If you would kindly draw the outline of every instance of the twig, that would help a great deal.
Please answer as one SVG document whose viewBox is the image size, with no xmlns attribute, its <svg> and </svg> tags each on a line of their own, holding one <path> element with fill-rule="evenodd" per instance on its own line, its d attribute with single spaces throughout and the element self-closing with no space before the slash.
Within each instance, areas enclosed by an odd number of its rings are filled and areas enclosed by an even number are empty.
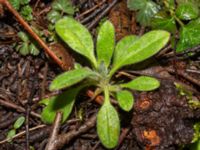
<svg viewBox="0 0 200 150">
<path fill-rule="evenodd" d="M 19 112 L 21 112 L 25 113 L 26 110 L 22 107 L 17 105 L 10 101 L 6 101 L 2 99 L 0 99 L 0 105 L 10 108 L 15 109 Z M 42 117 L 38 114 L 32 111 L 31 110 L 30 114 L 35 117 L 40 118 Z"/>
<path fill-rule="evenodd" d="M 29 132 L 32 131 L 42 128 L 46 127 L 46 125 L 42 124 L 44 125 L 39 125 L 35 127 L 29 129 Z M 26 131 L 23 131 L 13 136 L 12 139 L 15 139 L 24 135 L 25 135 Z M 8 137 L 7 139 L 0 141 L 0 144 L 3 144 L 9 141 L 10 140 Z"/>
<path fill-rule="evenodd" d="M 53 51 L 49 49 L 49 48 L 46 44 L 32 29 L 28 24 L 20 15 L 12 6 L 9 2 L 8 0 L 0 0 L 0 3 L 6 7 L 7 7 L 10 12 L 14 15 L 19 22 L 27 31 L 39 44 L 52 59 L 64 70 L 66 70 L 67 67 L 66 66 L 54 53 Z"/>
<path fill-rule="evenodd" d="M 69 143 L 72 139 L 86 132 L 95 126 L 96 120 L 96 114 L 94 114 L 89 120 L 77 130 L 74 130 L 70 131 L 67 133 L 62 134 L 58 136 L 55 142 L 56 148 L 58 149 L 62 148 L 65 144 Z"/>
<path fill-rule="evenodd" d="M 95 18 L 95 19 L 88 27 L 89 30 L 93 28 L 100 20 L 100 19 L 106 15 L 110 10 L 118 1 L 119 0 L 113 0 L 111 4 L 98 16 Z"/>
<path fill-rule="evenodd" d="M 192 77 L 183 71 L 177 70 L 176 72 L 174 69 L 170 68 L 166 68 L 167 71 L 171 73 L 177 73 L 177 75 L 181 76 L 194 84 L 200 87 L 200 83 L 199 80 L 196 79 Z"/>
<path fill-rule="evenodd" d="M 97 8 L 103 5 L 107 0 L 103 0 L 103 1 L 99 3 L 93 7 L 79 15 L 79 16 L 76 17 L 76 19 L 78 19 L 91 12 Z"/>
<path fill-rule="evenodd" d="M 56 116 L 53 126 L 53 130 L 50 137 L 46 147 L 45 150 L 56 150 L 57 148 L 56 147 L 56 143 L 55 142 L 57 138 L 60 126 L 60 123 L 62 119 L 62 112 L 58 112 L 57 111 Z"/>
</svg>

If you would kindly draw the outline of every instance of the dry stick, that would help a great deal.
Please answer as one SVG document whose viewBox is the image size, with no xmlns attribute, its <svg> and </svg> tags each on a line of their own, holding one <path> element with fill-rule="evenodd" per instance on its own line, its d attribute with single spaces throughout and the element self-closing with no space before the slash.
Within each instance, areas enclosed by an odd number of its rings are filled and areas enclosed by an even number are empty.
<svg viewBox="0 0 200 150">
<path fill-rule="evenodd" d="M 39 125 L 35 127 L 29 129 L 29 132 L 32 131 L 42 128 L 46 127 L 46 125 Z M 15 139 L 24 135 L 25 135 L 26 131 L 23 131 L 13 136 L 12 139 Z M 0 141 L 0 145 L 5 143 L 9 141 L 11 139 L 7 138 L 4 140 Z"/>
<path fill-rule="evenodd" d="M 196 79 L 192 77 L 183 71 L 177 70 L 178 71 L 174 70 L 176 69 L 166 68 L 167 71 L 171 73 L 177 73 L 177 75 L 181 76 L 194 84 L 200 87 L 200 83 L 199 80 Z"/>
<path fill-rule="evenodd" d="M 14 15 L 19 22 L 27 31 L 39 44 L 52 59 L 64 70 L 66 70 L 67 66 L 55 55 L 53 51 L 49 49 L 49 48 L 46 44 L 32 29 L 28 24 L 20 15 L 12 6 L 9 2 L 8 0 L 0 0 L 0 3 L 7 7 L 10 12 Z"/>
<path fill-rule="evenodd" d="M 78 19 L 91 12 L 102 5 L 103 4 L 108 0 L 104 0 L 100 3 L 99 3 L 90 9 L 84 12 L 75 18 Z"/>
<path fill-rule="evenodd" d="M 111 4 L 98 16 L 95 18 L 95 19 L 88 27 L 89 30 L 93 28 L 100 20 L 100 19 L 106 15 L 110 10 L 118 1 L 119 0 L 113 0 Z"/>
<path fill-rule="evenodd" d="M 94 127 L 96 123 L 96 114 L 95 114 L 90 118 L 88 118 L 90 119 L 86 121 L 86 123 L 76 130 L 69 131 L 68 133 L 60 134 L 57 138 L 55 142 L 56 148 L 58 149 L 62 148 L 65 144 L 67 144 L 74 138 L 81 134 L 86 132 L 90 129 Z"/>
<path fill-rule="evenodd" d="M 6 101 L 2 99 L 0 99 L 0 105 L 10 108 L 16 109 L 18 112 L 23 112 L 23 114 L 26 110 L 22 107 L 17 105 L 10 101 Z M 40 118 L 42 117 L 38 114 L 32 111 L 31 110 L 30 114 L 35 117 Z"/>
<path fill-rule="evenodd" d="M 62 112 L 57 112 L 56 114 L 56 118 L 55 118 L 53 126 L 53 130 L 51 134 L 48 142 L 46 146 L 45 150 L 56 150 L 57 148 L 56 147 L 56 143 L 55 142 L 58 136 L 58 132 L 59 132 L 60 125 L 62 118 Z"/>
</svg>

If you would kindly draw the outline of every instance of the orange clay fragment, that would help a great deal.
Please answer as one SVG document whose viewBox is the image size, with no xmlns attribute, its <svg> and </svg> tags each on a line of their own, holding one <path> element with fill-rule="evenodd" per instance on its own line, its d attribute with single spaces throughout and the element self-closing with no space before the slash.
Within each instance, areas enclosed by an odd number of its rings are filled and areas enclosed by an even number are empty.
<svg viewBox="0 0 200 150">
<path fill-rule="evenodd" d="M 151 142 L 150 146 L 155 146 L 160 144 L 160 137 L 158 136 L 156 131 L 154 130 L 148 130 L 150 131 L 145 130 L 144 129 L 143 134 L 144 139 L 146 139 Z"/>
</svg>

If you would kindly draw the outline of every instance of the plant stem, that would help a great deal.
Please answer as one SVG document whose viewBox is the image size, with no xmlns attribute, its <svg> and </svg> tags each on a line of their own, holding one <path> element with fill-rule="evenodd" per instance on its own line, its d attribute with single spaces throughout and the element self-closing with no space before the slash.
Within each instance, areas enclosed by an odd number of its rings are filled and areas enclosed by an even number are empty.
<svg viewBox="0 0 200 150">
<path fill-rule="evenodd" d="M 184 24 L 175 14 L 174 16 L 175 20 L 178 22 L 181 27 L 185 26 L 184 25 Z"/>
<path fill-rule="evenodd" d="M 104 89 L 104 100 L 105 98 L 104 103 L 106 104 L 110 103 L 109 91 L 109 87 L 106 85 Z"/>
</svg>

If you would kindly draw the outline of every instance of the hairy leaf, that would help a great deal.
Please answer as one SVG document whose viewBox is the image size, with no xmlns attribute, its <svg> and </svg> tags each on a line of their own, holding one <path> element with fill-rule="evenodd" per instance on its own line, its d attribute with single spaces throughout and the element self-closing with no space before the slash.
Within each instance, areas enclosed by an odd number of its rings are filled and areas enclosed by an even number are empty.
<svg viewBox="0 0 200 150">
<path fill-rule="evenodd" d="M 52 91 L 53 90 L 57 90 L 68 87 L 77 83 L 81 81 L 87 77 L 94 74 L 93 73 L 93 72 L 86 68 L 79 68 L 81 69 L 77 69 L 65 72 L 57 76 L 52 82 L 50 86 L 50 90 Z"/>
<path fill-rule="evenodd" d="M 28 42 L 29 40 L 29 39 L 28 35 L 24 32 L 18 32 L 18 34 L 17 34 L 20 39 L 25 42 Z"/>
<path fill-rule="evenodd" d="M 19 117 L 15 122 L 13 127 L 15 128 L 13 129 L 18 129 L 22 126 L 25 121 L 25 117 L 23 116 Z"/>
<path fill-rule="evenodd" d="M 114 53 L 114 57 L 113 64 L 116 65 L 119 61 L 120 63 L 121 59 L 127 56 L 129 47 L 133 46 L 135 43 L 135 42 L 140 38 L 134 35 L 129 35 L 131 36 L 127 36 L 122 39 L 117 43 Z"/>
<path fill-rule="evenodd" d="M 53 123 L 57 112 L 60 111 L 63 113 L 62 120 L 62 122 L 66 121 L 66 120 L 70 114 L 73 108 L 74 103 L 77 95 L 81 88 L 81 87 L 77 88 L 70 89 L 61 94 L 57 96 L 54 96 L 50 98 L 48 98 L 49 102 L 48 102 L 46 107 L 43 110 L 41 116 L 42 121 L 45 123 L 49 124 Z"/>
<path fill-rule="evenodd" d="M 28 55 L 29 54 L 29 50 L 28 43 L 23 43 L 19 49 L 20 54 L 24 56 Z"/>
<path fill-rule="evenodd" d="M 97 132 L 100 139 L 103 145 L 107 148 L 113 148 L 117 145 L 119 137 L 120 129 L 120 125 L 119 118 L 117 112 L 113 106 L 109 103 L 104 103 L 102 107 L 100 109 L 97 116 Z"/>
<path fill-rule="evenodd" d="M 198 6 L 197 6 L 194 4 L 190 2 L 186 2 L 188 3 L 183 3 L 179 4 L 177 10 L 176 8 L 176 13 L 177 17 L 181 19 L 182 20 L 191 20 L 197 18 L 199 15 L 199 11 Z"/>
<path fill-rule="evenodd" d="M 58 34 L 72 49 L 88 58 L 93 64 L 95 66 L 97 66 L 96 57 L 95 59 L 94 52 L 94 47 L 92 37 L 88 30 L 82 25 L 77 21 L 72 18 L 68 17 L 62 19 L 57 22 L 55 27 Z"/>
<path fill-rule="evenodd" d="M 110 64 L 110 62 L 113 54 L 115 43 L 115 32 L 114 27 L 110 21 L 105 21 L 101 26 L 99 30 L 99 31 L 97 39 L 97 52 L 98 64 L 101 64 L 99 63 L 104 62 L 107 68 Z"/>
<path fill-rule="evenodd" d="M 127 88 L 140 91 L 150 91 L 156 89 L 160 86 L 160 82 L 156 79 L 151 77 L 145 76 L 142 76 L 138 77 L 130 82 L 123 84 L 121 84 L 121 87 L 126 88 Z"/>
<path fill-rule="evenodd" d="M 124 50 L 124 53 L 120 60 L 116 60 L 115 61 L 116 57 L 114 57 L 114 62 L 113 67 L 111 71 L 111 75 L 117 70 L 123 66 L 132 64 L 140 62 L 154 55 L 155 54 L 162 48 L 166 45 L 170 37 L 170 35 L 168 32 L 160 30 L 154 30 L 156 31 L 151 31 L 147 33 L 144 35 L 133 44 L 128 45 L 126 50 Z"/>
<path fill-rule="evenodd" d="M 200 19 L 197 20 L 193 21 L 192 21 L 188 24 L 185 26 L 181 28 L 180 33 L 180 39 L 177 44 L 177 48 L 176 50 L 177 52 L 181 52 L 186 49 L 191 48 L 199 44 L 200 44 Z"/>
<path fill-rule="evenodd" d="M 132 109 L 134 102 L 134 98 L 131 92 L 130 92 L 126 90 L 121 90 L 123 91 L 120 91 L 116 93 L 117 99 L 118 102 L 120 107 L 124 110 L 126 111 L 130 111 Z"/>
</svg>

